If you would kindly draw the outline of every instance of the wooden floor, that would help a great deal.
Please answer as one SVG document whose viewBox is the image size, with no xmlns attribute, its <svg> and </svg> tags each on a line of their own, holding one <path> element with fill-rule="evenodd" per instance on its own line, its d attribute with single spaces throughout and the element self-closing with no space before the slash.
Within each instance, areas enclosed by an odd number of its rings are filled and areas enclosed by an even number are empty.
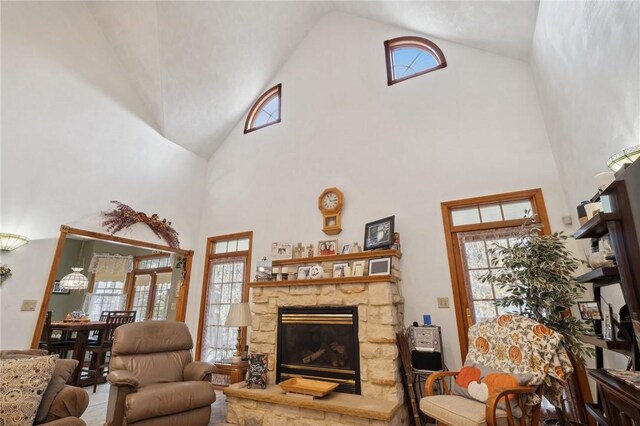
<svg viewBox="0 0 640 426">
<path fill-rule="evenodd" d="M 109 384 L 98 385 L 96 393 L 92 393 L 92 387 L 83 388 L 89 393 L 90 399 L 89 406 L 81 418 L 86 422 L 88 426 L 100 426 L 104 425 L 106 416 L 106 410 L 109 392 Z M 216 401 L 212 406 L 212 415 L 209 425 L 230 425 L 225 422 L 226 416 L 226 402 L 225 397 L 220 391 L 216 391 Z"/>
</svg>

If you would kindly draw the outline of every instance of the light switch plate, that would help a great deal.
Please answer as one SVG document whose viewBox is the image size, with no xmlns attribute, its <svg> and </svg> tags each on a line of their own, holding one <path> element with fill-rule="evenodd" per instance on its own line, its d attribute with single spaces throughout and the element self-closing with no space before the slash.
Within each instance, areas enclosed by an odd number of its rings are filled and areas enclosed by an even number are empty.
<svg viewBox="0 0 640 426">
<path fill-rule="evenodd" d="M 171 303 L 170 306 L 170 310 L 175 311 L 176 309 L 176 303 Z"/>
<path fill-rule="evenodd" d="M 35 311 L 37 303 L 37 300 L 24 299 L 22 302 L 21 307 L 21 311 Z"/>
<path fill-rule="evenodd" d="M 447 297 L 439 297 L 437 298 L 438 308 L 449 308 L 449 298 Z"/>
</svg>

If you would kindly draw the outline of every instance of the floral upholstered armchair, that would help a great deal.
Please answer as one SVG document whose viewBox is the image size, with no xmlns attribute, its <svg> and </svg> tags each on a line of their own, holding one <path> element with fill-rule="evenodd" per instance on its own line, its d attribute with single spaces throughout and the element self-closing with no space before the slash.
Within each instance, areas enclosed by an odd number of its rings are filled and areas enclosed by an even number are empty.
<svg viewBox="0 0 640 426">
<path fill-rule="evenodd" d="M 419 402 L 421 411 L 441 424 L 453 426 L 508 425 L 539 424 L 540 404 L 542 394 L 555 405 L 560 405 L 565 377 L 573 371 L 569 358 L 562 344 L 562 337 L 553 330 L 526 317 L 511 315 L 501 315 L 491 320 L 473 325 L 469 330 L 469 351 L 463 368 L 457 372 L 440 372 L 432 374 L 426 382 L 426 397 Z M 433 395 L 434 385 L 439 382 L 444 391 L 442 395 Z M 452 378 L 451 387 L 447 386 L 446 377 Z"/>
</svg>

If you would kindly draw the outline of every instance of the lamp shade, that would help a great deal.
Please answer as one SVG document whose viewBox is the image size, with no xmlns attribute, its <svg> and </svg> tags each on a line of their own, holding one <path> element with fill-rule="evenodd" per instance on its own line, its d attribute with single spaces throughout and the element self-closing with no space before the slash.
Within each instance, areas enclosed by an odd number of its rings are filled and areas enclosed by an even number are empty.
<svg viewBox="0 0 640 426">
<path fill-rule="evenodd" d="M 30 241 L 27 237 L 15 234 L 4 233 L 0 233 L 0 250 L 7 251 L 11 251 L 20 247 L 28 243 Z"/>
<path fill-rule="evenodd" d="M 610 157 L 607 163 L 608 167 L 615 172 L 619 170 L 624 164 L 628 164 L 633 163 L 636 159 L 640 158 L 640 145 L 636 145 L 626 149 Z"/>
<path fill-rule="evenodd" d="M 239 303 L 235 304 L 232 304 L 225 322 L 225 327 L 240 327 L 249 326 L 251 323 L 251 315 L 250 308 L 248 303 Z"/>
<path fill-rule="evenodd" d="M 84 268 L 72 268 L 73 272 L 63 277 L 60 281 L 60 287 L 63 289 L 75 290 L 86 289 L 88 286 L 88 279 L 81 272 Z"/>
</svg>

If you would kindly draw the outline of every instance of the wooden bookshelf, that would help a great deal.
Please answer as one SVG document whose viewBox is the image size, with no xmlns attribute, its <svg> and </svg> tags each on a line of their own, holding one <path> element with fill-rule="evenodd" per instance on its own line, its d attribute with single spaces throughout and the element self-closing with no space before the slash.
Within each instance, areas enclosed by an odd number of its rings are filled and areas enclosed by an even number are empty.
<svg viewBox="0 0 640 426">
<path fill-rule="evenodd" d="M 580 340 L 584 342 L 595 346 L 617 352 L 627 356 L 632 356 L 632 343 L 634 342 L 623 340 L 605 340 L 601 338 L 595 336 L 589 335 L 580 335 Z"/>
<path fill-rule="evenodd" d="M 601 287 L 613 284 L 617 284 L 620 283 L 620 277 L 619 273 L 618 268 L 614 266 L 615 267 L 604 267 L 595 269 L 577 277 L 576 281 L 580 283 L 592 283 L 596 286 Z"/>
<path fill-rule="evenodd" d="M 358 276 L 334 278 L 324 278 L 316 279 L 294 280 L 268 281 L 256 281 L 248 283 L 250 288 L 271 287 L 306 286 L 317 285 L 336 285 L 349 284 L 366 283 L 387 282 L 391 282 L 395 283 L 399 282 L 399 278 L 392 275 L 375 275 L 371 276 Z"/>
<path fill-rule="evenodd" d="M 620 221 L 620 215 L 613 213 L 607 213 L 599 212 L 574 233 L 574 238 L 578 239 L 593 238 L 599 238 L 608 232 L 608 222 L 616 221 Z"/>
</svg>

